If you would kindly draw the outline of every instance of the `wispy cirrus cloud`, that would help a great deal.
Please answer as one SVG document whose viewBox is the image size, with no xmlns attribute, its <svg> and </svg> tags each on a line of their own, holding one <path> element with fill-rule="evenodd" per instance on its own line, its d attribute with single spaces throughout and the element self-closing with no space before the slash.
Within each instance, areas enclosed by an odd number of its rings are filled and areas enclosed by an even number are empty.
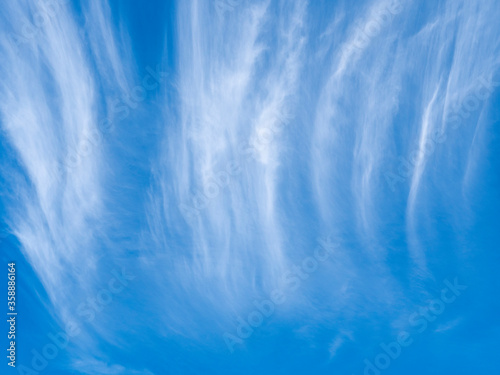
<svg viewBox="0 0 500 375">
<path fill-rule="evenodd" d="M 457 32 L 463 27 L 473 29 L 461 6 L 444 3 L 419 20 L 412 17 L 419 5 L 414 2 L 377 1 L 358 4 L 351 9 L 338 4 L 331 9 L 331 19 L 313 27 L 314 8 L 309 3 L 295 2 L 291 7 L 279 2 L 242 3 L 221 17 L 204 17 L 214 11 L 197 2 L 185 3 L 179 9 L 177 98 L 164 113 L 169 124 L 159 159 L 154 168 L 155 181 L 150 191 L 149 230 L 155 247 L 166 254 L 158 257 L 175 275 L 177 286 L 169 292 L 174 296 L 185 293 L 201 296 L 214 315 L 229 316 L 249 310 L 249 297 L 271 289 L 279 274 L 301 251 L 291 238 L 306 242 L 311 233 L 333 232 L 345 246 L 339 262 L 330 266 L 336 296 L 335 305 L 345 307 L 341 314 L 347 319 L 355 319 L 369 306 L 377 314 L 400 302 L 403 313 L 391 317 L 396 321 L 417 302 L 414 295 L 404 295 L 408 285 L 418 285 L 433 274 L 416 224 L 426 217 L 416 206 L 417 199 L 425 170 L 424 163 L 419 163 L 403 196 L 396 196 L 387 187 L 383 175 L 395 154 L 405 154 L 444 126 L 443 117 L 452 94 L 450 77 L 461 71 L 483 72 L 496 65 L 495 44 L 486 49 L 471 45 L 473 32 Z M 289 119 L 267 147 L 257 146 L 259 135 L 275 118 Z M 408 270 L 407 276 L 395 275 L 392 240 L 396 236 L 404 243 L 402 257 Z M 179 303 L 167 320 L 176 322 L 171 326 L 189 336 L 188 322 L 178 311 L 192 311 L 193 305 Z M 483 63 L 456 59 L 464 47 L 471 54 L 478 47 L 486 57 Z M 491 19 L 471 4 L 468 15 L 474 10 L 482 14 L 476 19 L 492 32 Z M 318 320 L 340 316 L 340 312 L 324 300 L 328 313 L 318 314 Z M 456 94 L 469 86 L 468 80 L 454 82 Z M 367 267 L 374 271 L 360 280 L 355 278 Z M 312 291 L 308 289 L 300 305 L 307 306 Z M 432 67 L 422 70 L 431 55 L 435 62 Z M 229 182 L 219 182 L 222 171 Z M 241 160 L 245 153 L 251 154 L 253 158 Z M 268 23 L 278 15 L 275 27 Z M 397 202 L 393 211 L 389 210 L 395 198 Z M 449 147 L 463 147 L 451 142 Z M 213 286 L 206 291 L 206 282 Z M 183 237 L 182 246 L 176 240 Z"/>
<path fill-rule="evenodd" d="M 436 281 L 455 274 L 474 290 L 494 291 L 496 281 L 485 249 L 493 249 L 486 226 L 496 223 L 493 214 L 485 215 L 485 191 L 496 186 L 494 178 L 495 112 L 499 80 L 499 9 L 495 2 L 373 0 L 348 3 L 337 1 L 208 1 L 194 0 L 140 4 L 132 2 L 24 2 L 8 3 L 1 12 L 0 56 L 1 141 L 7 151 L 0 170 L 6 187 L 2 202 L 8 209 L 4 219 L 47 293 L 43 305 L 62 333 L 75 316 L 96 313 L 79 336 L 50 364 L 65 372 L 124 374 L 179 373 L 230 373 L 243 363 L 248 373 L 269 373 L 279 362 L 281 371 L 312 373 L 363 371 L 363 358 L 374 360 L 380 353 L 380 343 L 406 329 L 411 313 L 428 314 L 420 309 L 436 292 Z M 417 337 L 430 343 L 405 349 L 425 353 L 449 338 L 481 343 L 480 334 L 462 337 L 456 331 L 473 327 L 473 301 L 485 308 L 484 297 L 475 291 L 447 307 L 447 321 Z M 110 270 L 128 266 L 137 278 L 105 308 L 96 296 L 107 286 Z M 316 244 L 328 235 L 340 246 L 312 273 Z M 301 284 L 282 303 L 273 301 L 273 293 L 298 276 Z M 401 159 L 412 162 L 396 189 L 387 180 L 387 171 L 398 171 Z M 233 334 L 234 355 L 229 356 L 223 333 Z M 408 356 L 399 356 L 392 366 L 414 366 Z M 476 93 L 483 78 L 490 82 L 487 96 Z M 252 326 L 252 335 L 238 335 L 241 322 Z M 487 270 L 480 278 L 473 276 L 475 266 Z M 258 324 L 250 320 L 264 309 Z M 30 35 L 14 42 L 11 35 Z M 57 172 L 61 163 L 71 168 Z M 490 193 L 491 207 L 498 203 Z"/>
<path fill-rule="evenodd" d="M 106 176 L 108 172 L 106 143 L 102 141 L 71 167 L 71 173 L 62 173 L 61 168 L 81 145 L 102 131 L 99 126 L 103 119 L 116 117 L 108 100 L 110 94 L 124 95 L 130 84 L 131 67 L 130 56 L 122 53 L 126 48 L 113 30 L 109 7 L 105 4 L 92 3 L 80 10 L 92 27 L 85 37 L 79 31 L 78 10 L 68 2 L 32 1 L 22 1 L 5 5 L 1 11 L 2 33 L 0 40 L 0 52 L 2 56 L 0 94 L 2 98 L 0 109 L 2 131 L 10 148 L 1 172 L 8 182 L 4 197 L 8 213 L 7 223 L 12 234 L 16 236 L 24 255 L 35 271 L 43 286 L 48 297 L 43 303 L 54 319 L 64 328 L 74 317 L 80 303 L 100 289 L 106 262 L 98 262 L 103 256 L 103 245 L 108 237 L 110 213 L 107 207 Z M 34 23 L 37 28 L 27 39 L 15 44 L 11 36 L 23 34 L 23 25 Z M 99 335 L 86 334 L 72 345 L 81 349 L 99 340 Z M 90 324 L 98 333 L 105 318 L 103 316 Z M 25 364 L 29 366 L 30 359 L 27 355 Z M 44 22 L 35 22 L 43 16 Z"/>
<path fill-rule="evenodd" d="M 206 17 L 216 10 L 201 2 L 184 3 L 179 7 L 178 22 L 179 27 L 178 76 L 178 101 L 175 108 L 169 105 L 166 115 L 171 127 L 165 131 L 164 151 L 155 170 L 158 180 L 151 192 L 153 208 L 150 217 L 150 226 L 156 246 L 171 253 L 167 265 L 180 283 L 178 293 L 190 292 L 212 303 L 222 299 L 228 301 L 220 306 L 219 313 L 226 314 L 246 301 L 241 296 L 242 291 L 258 291 L 273 285 L 277 277 L 289 261 L 283 242 L 283 234 L 277 202 L 279 178 L 278 173 L 285 133 L 274 136 L 272 142 L 262 142 L 263 133 L 274 127 L 286 128 L 281 114 L 293 113 L 298 94 L 298 81 L 304 56 L 306 3 L 299 1 L 289 7 L 282 3 L 272 4 L 268 2 L 242 3 L 222 17 Z M 228 163 L 237 170 L 225 190 L 220 192 L 198 211 L 196 201 L 199 191 L 210 197 L 210 184 L 219 171 L 224 171 Z M 188 251 L 180 252 L 171 248 L 165 233 L 169 237 L 189 232 Z M 184 222 L 182 207 L 197 211 L 195 219 L 179 227 L 171 226 L 173 222 Z M 206 295 L 204 280 L 210 280 L 214 290 Z M 272 16 L 279 11 L 283 20 L 276 24 L 272 23 Z M 252 158 L 247 158 L 246 152 L 253 153 Z M 272 44 L 264 41 L 269 38 Z"/>
</svg>

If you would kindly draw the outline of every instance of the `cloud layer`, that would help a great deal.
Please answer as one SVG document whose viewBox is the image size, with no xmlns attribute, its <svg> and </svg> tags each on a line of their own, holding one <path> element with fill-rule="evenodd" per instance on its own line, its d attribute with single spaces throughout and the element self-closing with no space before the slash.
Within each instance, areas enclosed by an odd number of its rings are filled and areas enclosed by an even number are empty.
<svg viewBox="0 0 500 375">
<path fill-rule="evenodd" d="M 458 277 L 471 290 L 495 290 L 487 255 L 498 235 L 478 223 L 498 223 L 489 210 L 498 207 L 498 196 L 485 203 L 499 183 L 492 177 L 498 162 L 492 155 L 495 148 L 500 60 L 499 6 L 493 1 L 366 1 L 349 4 L 343 2 L 191 0 L 174 2 L 150 19 L 162 37 L 133 29 L 133 19 L 147 7 L 100 2 L 26 1 L 6 4 L 1 12 L 0 81 L 5 223 L 47 294 L 41 302 L 61 332 L 77 321 L 83 330 L 66 348 L 64 360 L 54 359 L 51 365 L 58 371 L 77 371 L 84 374 L 153 374 L 168 366 L 173 373 L 267 373 L 283 360 L 283 370 L 362 373 L 367 359 L 378 354 L 380 344 L 413 327 L 410 316 L 439 296 L 444 281 Z M 449 344 L 464 327 L 472 327 L 473 308 L 467 308 L 466 293 L 440 316 L 429 349 L 443 338 Z M 236 332 L 263 301 L 273 300 L 273 291 L 283 292 L 283 301 L 244 339 Z M 276 345 L 304 357 L 286 361 Z M 154 39 L 165 41 L 154 46 L 160 60 L 145 54 Z M 238 339 L 230 351 L 224 336 L 229 331 Z M 112 279 L 124 280 L 123 291 L 115 292 Z M 484 268 L 484 278 L 476 278 L 473 267 Z M 412 358 L 397 359 L 405 369 Z M 320 250 L 327 249 L 328 259 L 321 261 Z M 45 341 L 33 341 L 34 347 L 43 347 Z"/>
</svg>

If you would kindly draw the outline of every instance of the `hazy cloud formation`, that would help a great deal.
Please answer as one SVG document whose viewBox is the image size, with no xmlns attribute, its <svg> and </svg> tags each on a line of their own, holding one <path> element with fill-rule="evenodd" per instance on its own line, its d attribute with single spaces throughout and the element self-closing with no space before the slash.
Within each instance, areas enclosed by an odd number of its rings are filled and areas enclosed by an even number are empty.
<svg viewBox="0 0 500 375">
<path fill-rule="evenodd" d="M 24 259 L 28 308 L 42 312 L 23 312 L 32 333 L 19 342 L 19 364 L 40 374 L 134 374 L 407 373 L 422 373 L 431 362 L 436 373 L 464 373 L 500 370 L 491 360 L 500 344 L 495 295 L 500 285 L 496 276 L 498 228 L 498 137 L 500 70 L 500 7 L 496 1 L 299 1 L 211 1 L 193 0 L 151 3 L 109 1 L 25 0 L 5 3 L 0 13 L 0 87 L 2 214 L 7 258 Z M 48 333 L 65 332 L 76 323 L 81 329 L 43 369 L 35 369 L 32 349 L 42 354 Z M 384 343 L 395 342 L 404 331 L 415 340 L 385 367 L 376 359 Z M 444 280 L 468 286 L 452 303 L 441 298 Z M 428 301 L 446 301 L 444 312 L 436 313 Z M 124 289 L 114 293 L 112 279 L 118 277 Z M 420 332 L 418 318 L 423 316 L 430 326 Z M 260 324 L 251 320 L 262 313 Z M 234 336 L 229 346 L 226 333 Z"/>
</svg>

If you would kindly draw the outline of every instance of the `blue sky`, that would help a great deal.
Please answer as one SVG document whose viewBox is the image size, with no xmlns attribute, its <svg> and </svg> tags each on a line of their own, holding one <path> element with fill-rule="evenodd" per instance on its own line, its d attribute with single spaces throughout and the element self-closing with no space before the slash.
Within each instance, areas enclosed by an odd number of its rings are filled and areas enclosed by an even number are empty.
<svg viewBox="0 0 500 375">
<path fill-rule="evenodd" d="M 190 374 L 499 374 L 498 350 L 500 346 L 498 256 L 500 194 L 500 110 L 500 7 L 496 1 L 304 1 L 193 0 L 179 1 L 117 1 L 23 0 L 5 3 L 0 12 L 0 238 L 6 285 L 8 262 L 16 261 L 17 299 L 16 369 L 1 363 L 5 374 L 106 374 L 129 375 Z"/>
</svg>

